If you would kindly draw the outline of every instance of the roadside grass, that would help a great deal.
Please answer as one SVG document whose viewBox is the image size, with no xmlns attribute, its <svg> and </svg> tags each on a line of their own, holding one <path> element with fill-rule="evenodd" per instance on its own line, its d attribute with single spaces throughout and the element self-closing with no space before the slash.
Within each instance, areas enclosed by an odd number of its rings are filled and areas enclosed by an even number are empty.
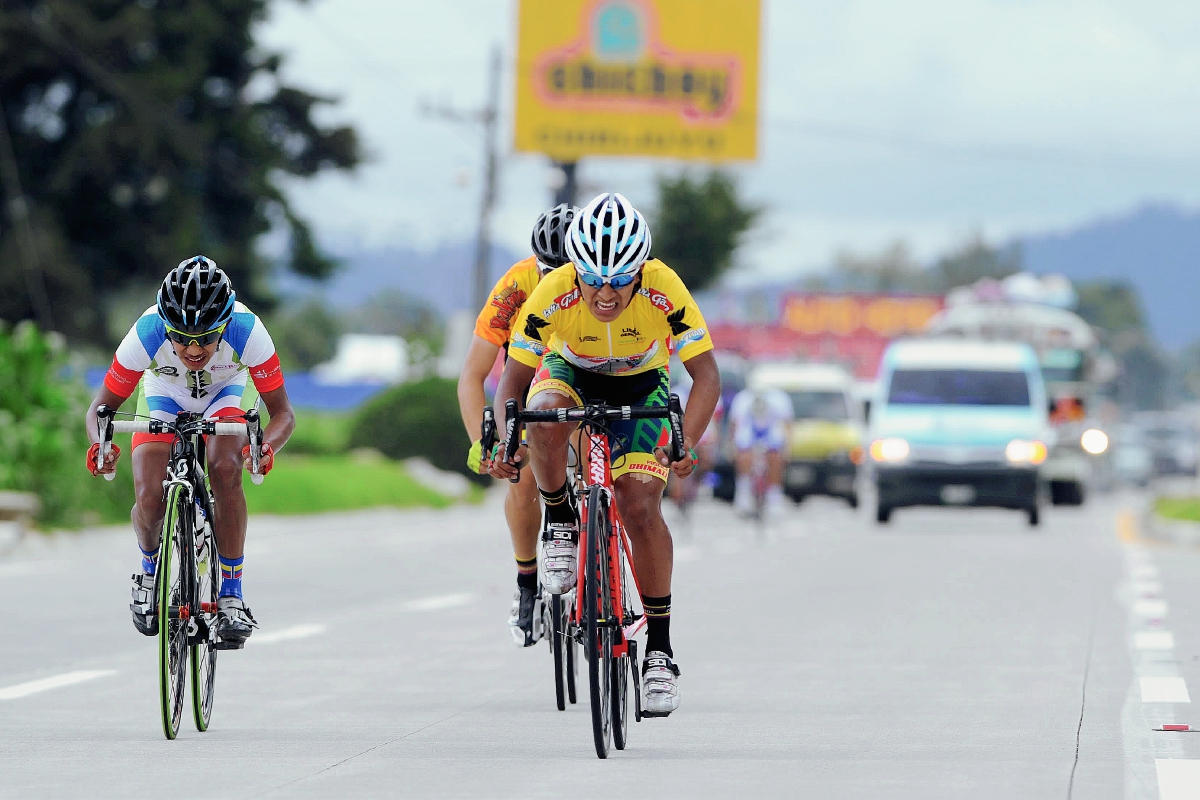
<svg viewBox="0 0 1200 800">
<path fill-rule="evenodd" d="M 1162 518 L 1196 522 L 1200 522 L 1200 497 L 1158 497 L 1155 502 L 1155 510 Z"/>
<path fill-rule="evenodd" d="M 420 485 L 409 476 L 401 464 L 384 459 L 363 459 L 350 456 L 314 456 L 282 453 L 264 483 L 254 487 L 247 472 L 244 481 L 248 509 L 251 514 L 295 515 L 378 507 L 404 508 L 418 506 L 441 508 L 453 505 L 455 501 Z"/>
</svg>

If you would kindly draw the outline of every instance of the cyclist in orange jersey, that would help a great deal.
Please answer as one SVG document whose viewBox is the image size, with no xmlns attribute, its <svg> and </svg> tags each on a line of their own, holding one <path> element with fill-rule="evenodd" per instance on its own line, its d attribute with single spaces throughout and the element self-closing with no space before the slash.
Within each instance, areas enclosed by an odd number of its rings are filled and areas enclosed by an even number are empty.
<svg viewBox="0 0 1200 800">
<path fill-rule="evenodd" d="M 567 204 L 561 204 L 540 215 L 534 226 L 531 243 L 534 255 L 514 265 L 495 285 L 489 301 L 479 314 L 466 362 L 460 374 L 457 391 L 463 423 L 473 442 L 468 458 L 469 468 L 482 474 L 487 472 L 487 454 L 481 454 L 480 432 L 486 400 L 484 382 L 491 371 L 500 350 L 504 348 L 506 358 L 514 324 L 520 319 L 523 306 L 543 275 L 568 262 L 563 246 L 565 233 L 576 210 Z M 532 479 L 509 484 L 505 501 L 505 512 L 517 565 L 517 585 L 509 620 L 510 632 L 517 646 L 530 647 L 543 636 L 543 601 L 539 594 L 537 540 L 541 522 L 541 506 L 536 484 Z"/>
</svg>

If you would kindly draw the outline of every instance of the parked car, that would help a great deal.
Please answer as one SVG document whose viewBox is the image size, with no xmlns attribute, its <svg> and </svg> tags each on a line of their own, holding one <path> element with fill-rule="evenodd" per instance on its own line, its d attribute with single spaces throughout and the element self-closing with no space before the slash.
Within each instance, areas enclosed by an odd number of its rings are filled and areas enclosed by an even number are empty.
<svg viewBox="0 0 1200 800">
<path fill-rule="evenodd" d="M 1150 450 L 1155 474 L 1164 476 L 1181 475 L 1196 477 L 1200 466 L 1200 453 L 1197 446 L 1197 431 L 1191 419 L 1184 415 L 1170 412 L 1147 412 L 1137 416 L 1136 421 Z"/>
</svg>

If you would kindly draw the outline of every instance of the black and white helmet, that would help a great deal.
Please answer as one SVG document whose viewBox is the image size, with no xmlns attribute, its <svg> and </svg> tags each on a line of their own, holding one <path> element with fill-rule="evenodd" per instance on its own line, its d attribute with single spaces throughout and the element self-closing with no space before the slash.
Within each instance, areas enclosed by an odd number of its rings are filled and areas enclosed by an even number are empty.
<svg viewBox="0 0 1200 800">
<path fill-rule="evenodd" d="M 570 257 L 566 254 L 565 243 L 570 225 L 579 210 L 569 204 L 563 203 L 539 215 L 532 232 L 531 247 L 540 265 L 550 269 L 556 268 L 570 262 Z"/>
<path fill-rule="evenodd" d="M 581 274 L 590 274 L 606 280 L 618 276 L 637 272 L 651 254 L 651 234 L 646 220 L 622 194 L 607 193 L 598 196 L 591 201 L 575 216 L 566 243 L 567 255 Z"/>
<path fill-rule="evenodd" d="M 168 327 L 181 332 L 199 334 L 217 329 L 232 317 L 236 296 L 226 274 L 210 259 L 202 255 L 196 255 L 183 261 L 167 275 L 159 291 L 157 303 L 158 313 Z"/>
</svg>

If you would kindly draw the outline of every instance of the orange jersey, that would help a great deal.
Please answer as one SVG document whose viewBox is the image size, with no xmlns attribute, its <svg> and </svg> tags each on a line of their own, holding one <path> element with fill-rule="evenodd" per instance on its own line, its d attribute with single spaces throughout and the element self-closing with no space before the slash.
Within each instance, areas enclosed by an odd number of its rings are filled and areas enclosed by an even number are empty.
<svg viewBox="0 0 1200 800">
<path fill-rule="evenodd" d="M 532 256 L 515 264 L 502 276 L 493 289 L 488 303 L 479 314 L 475 328 L 475 335 L 498 346 L 503 346 L 509 341 L 515 322 L 520 319 L 523 306 L 538 284 L 540 279 L 536 258 Z"/>
</svg>

